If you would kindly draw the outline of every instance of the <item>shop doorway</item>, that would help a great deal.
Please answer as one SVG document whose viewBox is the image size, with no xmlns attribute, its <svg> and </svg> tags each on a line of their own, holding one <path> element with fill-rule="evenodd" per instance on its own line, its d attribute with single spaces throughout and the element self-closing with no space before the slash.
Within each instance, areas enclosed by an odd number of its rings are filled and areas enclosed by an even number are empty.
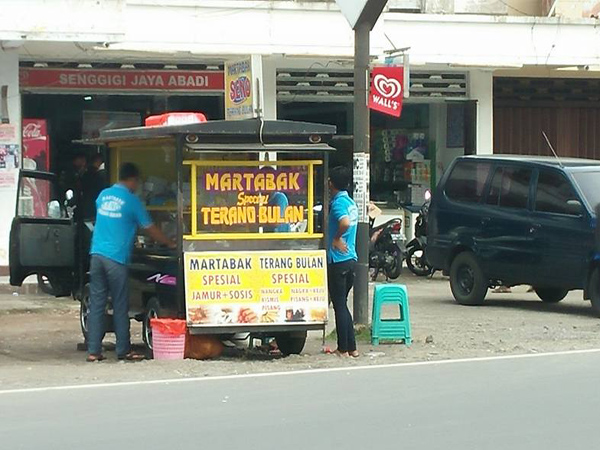
<svg viewBox="0 0 600 450">
<path fill-rule="evenodd" d="M 600 87 L 600 79 L 538 78 L 523 78 L 501 77 L 494 79 L 494 153 L 553 156 L 542 135 L 542 130 L 546 133 L 560 157 L 575 157 L 593 159 L 600 159 L 600 110 L 598 106 Z"/>
<path fill-rule="evenodd" d="M 24 119 L 40 119 L 45 121 L 49 154 L 49 171 L 59 173 L 70 169 L 74 156 L 82 153 L 88 155 L 99 150 L 77 143 L 79 140 L 96 137 L 101 129 L 141 126 L 147 116 L 172 111 L 191 111 L 204 113 L 209 120 L 224 118 L 223 101 L 222 95 L 202 96 L 112 95 L 39 94 L 22 94 L 22 114 Z M 29 167 L 37 170 L 41 167 Z"/>
</svg>

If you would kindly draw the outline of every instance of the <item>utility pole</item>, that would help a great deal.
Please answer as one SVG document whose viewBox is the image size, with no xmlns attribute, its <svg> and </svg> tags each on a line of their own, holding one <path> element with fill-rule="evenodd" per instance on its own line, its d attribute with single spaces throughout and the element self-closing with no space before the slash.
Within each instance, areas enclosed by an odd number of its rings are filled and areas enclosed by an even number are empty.
<svg viewBox="0 0 600 450">
<path fill-rule="evenodd" d="M 368 309 L 369 293 L 368 289 L 369 275 L 369 218 L 368 214 L 369 194 L 370 119 L 368 104 L 370 49 L 370 33 L 386 5 L 387 0 L 335 0 L 353 29 L 355 41 L 354 68 L 354 86 L 353 173 L 354 184 L 353 195 L 358 207 L 359 213 L 357 235 L 357 251 L 358 259 L 354 287 L 353 309 L 355 324 L 367 324 L 369 316 Z"/>
<path fill-rule="evenodd" d="M 353 154 L 354 180 L 354 189 L 353 196 L 359 209 L 359 218 L 356 247 L 358 257 L 353 292 L 353 307 L 354 319 L 357 324 L 368 324 L 369 243 L 369 220 L 368 213 L 370 172 L 369 167 L 370 145 L 370 114 L 368 106 L 370 48 L 370 25 L 364 22 L 357 24 L 355 31 L 354 82 Z"/>
</svg>

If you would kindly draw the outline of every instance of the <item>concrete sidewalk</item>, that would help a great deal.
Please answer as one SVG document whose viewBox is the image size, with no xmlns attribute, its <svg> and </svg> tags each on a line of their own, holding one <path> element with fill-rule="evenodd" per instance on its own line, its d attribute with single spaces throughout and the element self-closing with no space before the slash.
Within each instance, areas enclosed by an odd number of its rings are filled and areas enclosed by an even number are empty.
<svg viewBox="0 0 600 450">
<path fill-rule="evenodd" d="M 367 332 L 358 339 L 359 349 L 363 356 L 357 359 L 344 359 L 322 353 L 321 333 L 312 332 L 302 355 L 283 358 L 270 356 L 263 353 L 238 351 L 213 361 L 149 361 L 133 364 L 117 363 L 113 350 L 105 352 L 108 360 L 99 364 L 84 363 L 84 354 L 76 349 L 82 338 L 79 324 L 78 303 L 68 298 L 62 299 L 39 295 L 0 294 L 0 388 L 140 380 L 263 372 L 419 361 L 600 348 L 600 320 L 594 316 L 589 304 L 581 300 L 581 293 L 572 293 L 563 301 L 554 305 L 542 303 L 534 294 L 528 293 L 526 287 L 513 289 L 511 294 L 490 294 L 485 304 L 479 307 L 466 307 L 455 304 L 447 280 L 440 276 L 423 280 L 405 272 L 399 281 L 407 285 L 410 297 L 413 344 L 410 348 L 400 344 L 371 347 Z M 132 321 L 132 339 L 137 345 L 141 345 L 141 325 Z M 106 343 L 114 342 L 114 335 L 108 334 Z M 335 342 L 330 339 L 326 344 L 335 349 Z M 334 327 L 332 314 L 328 332 Z"/>
</svg>

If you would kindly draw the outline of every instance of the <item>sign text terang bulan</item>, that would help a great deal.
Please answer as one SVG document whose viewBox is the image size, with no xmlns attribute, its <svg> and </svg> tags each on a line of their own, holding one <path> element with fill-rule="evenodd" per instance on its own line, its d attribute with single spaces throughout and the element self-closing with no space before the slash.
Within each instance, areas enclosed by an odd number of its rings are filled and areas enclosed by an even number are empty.
<svg viewBox="0 0 600 450">
<path fill-rule="evenodd" d="M 226 170 L 212 169 L 204 171 L 200 177 L 201 189 L 206 193 L 208 198 L 221 197 L 230 199 L 235 197 L 235 204 L 201 205 L 199 209 L 200 221 L 202 225 L 215 226 L 256 225 L 260 226 L 267 225 L 290 224 L 300 222 L 304 219 L 305 211 L 305 205 L 289 203 L 288 196 L 305 192 L 307 182 L 305 174 L 298 168 L 287 168 L 282 170 L 251 168 L 240 168 Z"/>
</svg>

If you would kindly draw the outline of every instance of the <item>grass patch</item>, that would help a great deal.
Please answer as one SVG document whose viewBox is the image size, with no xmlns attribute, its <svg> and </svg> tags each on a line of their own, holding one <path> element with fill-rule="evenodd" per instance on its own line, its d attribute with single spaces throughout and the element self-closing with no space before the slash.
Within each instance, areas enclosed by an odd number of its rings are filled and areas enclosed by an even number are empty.
<svg viewBox="0 0 600 450">
<path fill-rule="evenodd" d="M 355 337 L 357 342 L 362 343 L 371 343 L 371 327 L 362 325 L 355 325 Z M 335 329 L 326 336 L 326 341 L 337 341 L 337 333 Z"/>
</svg>

